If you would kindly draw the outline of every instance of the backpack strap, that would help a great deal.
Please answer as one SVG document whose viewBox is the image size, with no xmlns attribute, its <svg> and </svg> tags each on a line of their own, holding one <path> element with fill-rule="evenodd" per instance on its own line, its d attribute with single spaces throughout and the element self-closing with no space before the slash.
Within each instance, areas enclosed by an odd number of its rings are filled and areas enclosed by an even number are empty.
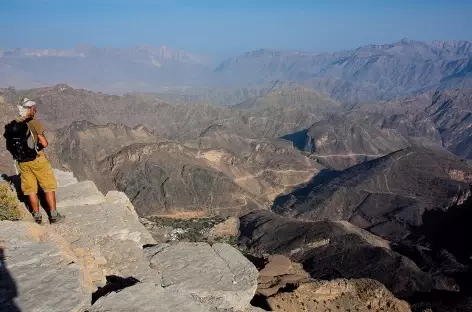
<svg viewBox="0 0 472 312">
<path fill-rule="evenodd" d="M 25 119 L 22 121 L 26 123 L 28 127 L 28 131 L 33 142 L 34 148 L 34 150 L 37 152 L 35 153 L 39 153 L 39 151 L 35 137 L 31 129 L 28 124 L 32 119 L 33 121 L 33 117 L 29 117 Z"/>
</svg>

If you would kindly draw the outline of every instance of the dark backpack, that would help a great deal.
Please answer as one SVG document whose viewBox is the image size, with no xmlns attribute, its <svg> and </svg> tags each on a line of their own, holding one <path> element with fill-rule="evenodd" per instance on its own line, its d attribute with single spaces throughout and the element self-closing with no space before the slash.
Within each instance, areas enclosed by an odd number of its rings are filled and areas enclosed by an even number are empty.
<svg viewBox="0 0 472 312">
<path fill-rule="evenodd" d="M 12 154 L 13 158 L 19 162 L 25 162 L 35 160 L 38 154 L 34 137 L 32 133 L 27 124 L 33 118 L 28 118 L 22 121 L 18 121 L 14 120 L 5 126 L 5 131 L 4 136 L 6 140 L 6 147 L 8 151 Z"/>
</svg>

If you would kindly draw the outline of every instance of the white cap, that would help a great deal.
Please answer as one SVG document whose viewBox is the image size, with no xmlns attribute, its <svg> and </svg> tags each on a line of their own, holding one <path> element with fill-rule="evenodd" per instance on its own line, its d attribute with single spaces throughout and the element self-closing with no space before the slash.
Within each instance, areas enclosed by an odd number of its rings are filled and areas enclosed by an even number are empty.
<svg viewBox="0 0 472 312">
<path fill-rule="evenodd" d="M 36 102 L 33 101 L 27 98 L 24 98 L 23 101 L 24 102 L 20 105 L 26 108 L 30 108 L 36 106 Z"/>
</svg>

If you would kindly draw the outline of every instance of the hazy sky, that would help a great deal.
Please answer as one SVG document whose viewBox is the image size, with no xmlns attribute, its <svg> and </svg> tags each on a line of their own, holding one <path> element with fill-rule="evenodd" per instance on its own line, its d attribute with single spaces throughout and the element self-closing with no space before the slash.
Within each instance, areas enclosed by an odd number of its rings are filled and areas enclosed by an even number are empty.
<svg viewBox="0 0 472 312">
<path fill-rule="evenodd" d="M 294 0 L 290 1 L 274 0 L 198 0 L 190 1 L 168 0 L 2 0 L 0 7 L 0 48 L 26 47 L 31 48 L 70 48 L 79 44 L 88 44 L 98 46 L 127 47 L 139 45 L 165 45 L 190 51 L 204 53 L 221 58 L 261 48 L 319 51 L 329 51 L 352 48 L 369 43 L 390 43 L 405 37 L 418 40 L 472 40 L 472 0 L 353 0 L 339 1 Z"/>
</svg>

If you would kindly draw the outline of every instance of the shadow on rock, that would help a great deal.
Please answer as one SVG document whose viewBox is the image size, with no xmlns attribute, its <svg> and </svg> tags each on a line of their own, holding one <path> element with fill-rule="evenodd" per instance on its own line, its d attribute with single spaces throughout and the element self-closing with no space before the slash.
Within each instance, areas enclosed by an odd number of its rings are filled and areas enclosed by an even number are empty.
<svg viewBox="0 0 472 312">
<path fill-rule="evenodd" d="M 307 141 L 311 138 L 308 138 L 308 129 L 305 129 L 300 131 L 280 137 L 282 139 L 284 139 L 292 142 L 294 147 L 302 151 L 307 147 Z M 312 142 L 312 146 L 316 143 Z M 313 149 L 315 149 L 314 146 Z"/>
<path fill-rule="evenodd" d="M 8 271 L 5 260 L 4 250 L 0 246 L 0 311 L 7 312 L 20 312 L 20 310 L 14 302 L 14 298 L 17 297 L 18 293 L 17 289 L 16 284 L 12 277 Z"/>
<path fill-rule="evenodd" d="M 284 207 L 286 207 L 295 204 L 296 201 L 303 202 L 307 196 L 309 196 L 313 188 L 323 183 L 325 183 L 339 176 L 340 172 L 328 169 L 323 169 L 317 174 L 306 184 L 299 187 L 289 194 L 285 194 L 277 197 L 274 201 L 272 206 L 272 210 L 279 213 L 283 213 Z"/>
<path fill-rule="evenodd" d="M 272 309 L 269 304 L 266 297 L 262 295 L 258 294 L 256 294 L 250 303 L 252 306 L 260 308 L 266 311 L 272 311 Z"/>
<path fill-rule="evenodd" d="M 472 216 L 472 198 L 468 198 L 464 203 L 451 207 L 447 211 L 437 210 L 430 210 L 425 212 L 422 219 L 423 225 L 412 230 L 412 234 L 399 244 L 392 246 L 395 250 L 414 260 L 423 270 L 438 274 L 444 274 L 453 278 L 459 286 L 460 292 L 434 292 L 419 294 L 410 299 L 415 311 L 421 311 L 425 308 L 430 308 L 434 311 L 441 312 L 472 311 L 472 274 L 471 270 L 472 258 L 472 228 L 471 224 Z"/>
<path fill-rule="evenodd" d="M 130 287 L 140 282 L 139 280 L 133 277 L 129 277 L 125 278 L 113 275 L 111 275 L 106 277 L 107 284 L 103 287 L 99 287 L 97 291 L 92 294 L 92 305 L 100 298 L 107 295 L 112 292 L 117 292 L 128 287 Z"/>
<path fill-rule="evenodd" d="M 472 216 L 472 198 L 470 198 L 462 204 L 450 208 L 446 211 L 433 210 L 424 212 L 422 231 L 434 249 L 444 248 L 454 255 L 458 261 L 464 264 L 471 264 L 472 248 L 471 237 L 472 239 L 472 228 L 471 224 Z"/>
</svg>

